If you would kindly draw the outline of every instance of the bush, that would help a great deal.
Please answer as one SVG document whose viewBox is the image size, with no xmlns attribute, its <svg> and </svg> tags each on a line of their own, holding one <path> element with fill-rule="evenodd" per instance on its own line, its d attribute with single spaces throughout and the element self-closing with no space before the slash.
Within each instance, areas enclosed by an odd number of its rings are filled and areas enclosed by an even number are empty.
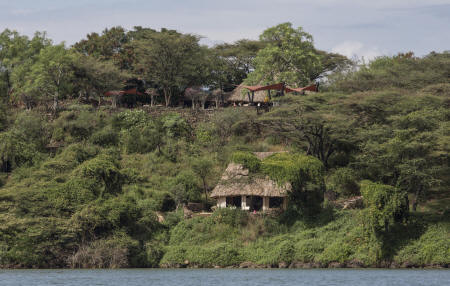
<svg viewBox="0 0 450 286">
<path fill-rule="evenodd" d="M 339 168 L 329 177 L 328 182 L 329 189 L 334 191 L 344 197 L 354 196 L 359 194 L 359 186 L 357 182 L 357 177 L 354 170 L 347 168 Z"/>
<path fill-rule="evenodd" d="M 315 157 L 298 154 L 278 153 L 263 159 L 261 167 L 262 172 L 281 185 L 290 184 L 292 188 L 289 194 L 291 204 L 301 209 L 303 213 L 309 216 L 319 213 L 321 208 L 321 203 L 323 202 L 324 186 L 324 179 L 325 169 L 323 163 Z"/>
<path fill-rule="evenodd" d="M 233 153 L 231 159 L 232 162 L 237 163 L 242 165 L 246 168 L 252 173 L 256 173 L 260 170 L 261 162 L 253 153 L 249 152 L 238 151 Z"/>
<path fill-rule="evenodd" d="M 53 134 L 53 139 L 57 141 L 63 140 L 66 142 L 72 142 L 76 141 L 87 140 L 92 133 L 101 121 L 97 114 L 89 111 L 83 111 L 79 112 L 73 111 L 64 111 L 53 123 L 55 130 Z"/>
<path fill-rule="evenodd" d="M 450 244 L 447 242 L 450 235 L 450 224 L 443 222 L 435 224 L 431 224 L 422 236 L 399 251 L 395 258 L 398 263 L 411 263 L 418 266 L 433 265 L 444 265 L 449 263 L 450 251 Z"/>
<path fill-rule="evenodd" d="M 119 137 L 117 132 L 114 129 L 110 128 L 105 128 L 96 132 L 90 137 L 90 141 L 94 144 L 99 145 L 104 147 L 115 146 L 117 145 L 119 141 Z"/>
<path fill-rule="evenodd" d="M 247 224 L 248 218 L 248 212 L 239 209 L 221 208 L 216 211 L 212 214 L 211 219 L 214 223 L 219 224 L 225 224 L 234 227 L 239 227 Z"/>
<path fill-rule="evenodd" d="M 177 113 L 171 113 L 161 117 L 160 120 L 162 121 L 164 129 L 166 130 L 166 133 L 168 137 L 175 138 L 188 137 L 190 134 L 190 127 L 184 119 Z"/>
<path fill-rule="evenodd" d="M 373 232 L 377 234 L 389 231 L 390 226 L 392 226 L 397 223 L 402 222 L 407 218 L 409 207 L 407 194 L 398 190 L 392 186 L 375 183 L 368 181 L 363 181 L 361 184 L 361 190 L 366 208 L 365 212 L 366 212 L 365 218 L 368 226 Z"/>
<path fill-rule="evenodd" d="M 83 245 L 72 255 L 68 259 L 69 266 L 73 268 L 123 268 L 131 266 L 130 263 L 129 258 L 134 250 L 138 249 L 138 242 L 124 234 L 120 233 L 105 239 L 95 240 L 87 245 Z"/>
<path fill-rule="evenodd" d="M 122 186 L 124 183 L 124 177 L 120 170 L 120 167 L 116 158 L 112 155 L 105 153 L 103 153 L 94 158 L 84 162 L 74 170 L 73 176 L 80 178 L 83 178 L 91 181 L 90 187 L 91 186 L 98 197 L 106 194 L 119 194 L 122 190 Z"/>
<path fill-rule="evenodd" d="M 112 126 L 117 129 L 129 129 L 133 127 L 142 127 L 150 123 L 152 121 L 151 120 L 148 114 L 143 110 L 127 110 L 125 111 L 120 113 L 113 117 Z"/>
</svg>

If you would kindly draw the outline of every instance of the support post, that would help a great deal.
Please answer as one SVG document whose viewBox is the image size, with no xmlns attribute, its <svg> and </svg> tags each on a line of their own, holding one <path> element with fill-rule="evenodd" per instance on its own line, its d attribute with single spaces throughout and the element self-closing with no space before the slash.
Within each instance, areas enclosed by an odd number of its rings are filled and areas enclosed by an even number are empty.
<svg viewBox="0 0 450 286">
<path fill-rule="evenodd" d="M 246 195 L 242 195 L 241 198 L 241 209 L 243 210 L 247 210 L 250 208 L 248 207 L 247 206 Z"/>
<path fill-rule="evenodd" d="M 217 207 L 222 208 L 226 208 L 226 197 L 219 197 L 217 200 Z"/>
<path fill-rule="evenodd" d="M 263 211 L 268 211 L 269 209 L 269 197 L 264 196 L 263 199 Z"/>
<path fill-rule="evenodd" d="M 283 197 L 283 203 L 282 208 L 283 210 L 287 210 L 287 208 L 288 202 L 287 197 Z"/>
</svg>

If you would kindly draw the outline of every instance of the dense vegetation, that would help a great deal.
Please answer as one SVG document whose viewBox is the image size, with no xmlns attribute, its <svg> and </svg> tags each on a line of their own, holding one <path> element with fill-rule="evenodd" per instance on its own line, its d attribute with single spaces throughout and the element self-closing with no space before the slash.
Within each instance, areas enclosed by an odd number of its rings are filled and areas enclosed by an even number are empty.
<svg viewBox="0 0 450 286">
<path fill-rule="evenodd" d="M 366 65 L 352 65 L 344 57 L 315 50 L 311 35 L 286 23 L 264 31 L 259 42 L 243 40 L 210 48 L 199 46 L 197 37 L 166 30 L 159 32 L 139 27 L 127 32 L 119 27 L 92 34 L 69 49 L 61 45 L 54 45 L 40 32 L 31 39 L 8 30 L 0 34 L 0 267 L 121 267 L 198 266 L 202 267 L 248 265 L 308 267 L 325 266 L 448 266 L 450 259 L 450 173 L 449 162 L 450 122 L 450 52 L 435 53 L 419 58 L 410 53 L 378 58 Z M 101 100 L 103 92 L 133 84 L 133 78 L 145 78 L 145 86 L 137 85 L 138 89 L 151 89 L 157 101 L 171 106 L 188 86 L 199 85 L 226 90 L 245 79 L 251 83 L 282 81 L 299 86 L 324 76 L 323 93 L 274 97 L 280 105 L 261 115 L 250 107 L 224 107 L 207 114 L 187 109 L 116 107 Z M 253 173 L 267 175 L 279 183 L 290 183 L 293 187 L 288 210 L 279 216 L 254 214 L 232 209 L 217 210 L 209 217 L 183 218 L 183 205 L 189 202 L 203 203 L 207 209 L 215 203 L 207 196 L 230 161 L 241 163 Z M 363 194 L 364 209 L 339 209 L 340 202 Z M 259 161 L 251 151 L 286 151 Z M 292 62 L 273 62 L 280 55 L 288 55 Z M 276 64 L 278 74 L 271 74 L 267 67 Z M 306 70 L 298 74 L 298 66 Z"/>
</svg>

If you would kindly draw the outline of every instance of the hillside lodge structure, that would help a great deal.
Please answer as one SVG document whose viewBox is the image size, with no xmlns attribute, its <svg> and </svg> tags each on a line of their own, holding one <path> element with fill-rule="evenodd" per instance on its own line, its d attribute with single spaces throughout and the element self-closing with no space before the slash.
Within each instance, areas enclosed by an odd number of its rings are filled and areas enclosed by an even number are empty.
<svg viewBox="0 0 450 286">
<path fill-rule="evenodd" d="M 240 164 L 234 163 L 230 163 L 221 178 L 218 184 L 213 190 L 210 196 L 217 199 L 217 208 L 234 207 L 244 210 L 255 211 L 286 210 L 288 193 L 291 189 L 290 183 L 281 186 L 267 177 L 263 178 L 249 176 L 249 170 Z M 261 160 L 275 152 L 255 152 L 254 154 Z"/>
<path fill-rule="evenodd" d="M 197 106 L 202 107 L 202 109 L 210 107 L 227 106 L 258 105 L 258 106 L 269 105 L 273 97 L 283 96 L 287 93 L 304 94 L 310 92 L 318 92 L 318 84 L 315 84 L 299 88 L 291 88 L 282 83 L 262 86 L 249 86 L 242 84 L 238 85 L 235 89 L 229 92 L 224 92 L 218 89 L 211 91 L 204 90 L 200 87 L 188 87 L 185 92 L 178 102 L 178 106 L 188 107 L 189 106 L 193 108 Z M 104 96 L 112 98 L 112 104 L 115 108 L 119 100 L 123 101 L 126 96 L 134 96 L 141 102 L 143 98 L 151 99 L 150 105 L 154 106 L 154 98 L 158 96 L 156 89 L 149 89 L 142 91 L 135 87 L 129 86 L 123 90 L 111 91 L 104 93 Z"/>
</svg>

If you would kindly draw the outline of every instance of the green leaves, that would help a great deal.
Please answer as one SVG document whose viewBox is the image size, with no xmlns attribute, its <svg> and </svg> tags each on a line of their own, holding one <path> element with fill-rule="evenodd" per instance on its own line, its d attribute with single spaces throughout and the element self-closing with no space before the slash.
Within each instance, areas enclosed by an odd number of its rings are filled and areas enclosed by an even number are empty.
<svg viewBox="0 0 450 286">
<path fill-rule="evenodd" d="M 231 157 L 231 161 L 242 165 L 251 172 L 254 173 L 258 172 L 260 170 L 261 162 L 253 153 L 249 152 L 237 151 L 239 152 L 234 152 Z"/>
<path fill-rule="evenodd" d="M 361 192 L 363 196 L 367 214 L 365 217 L 369 229 L 377 236 L 389 231 L 390 228 L 397 223 L 402 222 L 407 218 L 409 209 L 407 196 L 405 192 L 400 191 L 394 187 L 368 181 L 363 181 L 361 184 Z"/>
<path fill-rule="evenodd" d="M 149 32 L 145 40 L 142 40 L 135 43 L 137 54 L 142 60 L 137 68 L 143 70 L 145 76 L 158 85 L 164 94 L 166 107 L 171 104 L 172 96 L 177 92 L 182 91 L 190 85 L 195 85 L 201 77 L 197 74 L 202 70 L 199 66 L 201 64 L 202 50 L 198 43 L 199 37 L 189 34 L 181 34 L 175 31 L 169 31 L 164 29 L 160 32 Z"/>
<path fill-rule="evenodd" d="M 308 183 L 323 185 L 324 174 L 325 170 L 323 164 L 316 158 L 299 154 L 279 153 L 271 156 L 263 160 L 261 167 L 262 172 L 281 184 L 288 183 L 292 184 L 294 193 L 296 191 L 306 191 Z"/>
<path fill-rule="evenodd" d="M 251 73 L 245 81 L 248 84 L 258 84 L 265 83 L 284 82 L 290 86 L 299 87 L 306 85 L 313 79 L 313 70 L 317 68 L 320 64 L 320 57 L 315 51 L 312 40 L 312 36 L 304 31 L 301 27 L 294 29 L 291 23 L 283 23 L 264 31 L 259 39 L 267 45 L 263 49 L 259 51 L 254 61 L 255 70 Z"/>
</svg>

